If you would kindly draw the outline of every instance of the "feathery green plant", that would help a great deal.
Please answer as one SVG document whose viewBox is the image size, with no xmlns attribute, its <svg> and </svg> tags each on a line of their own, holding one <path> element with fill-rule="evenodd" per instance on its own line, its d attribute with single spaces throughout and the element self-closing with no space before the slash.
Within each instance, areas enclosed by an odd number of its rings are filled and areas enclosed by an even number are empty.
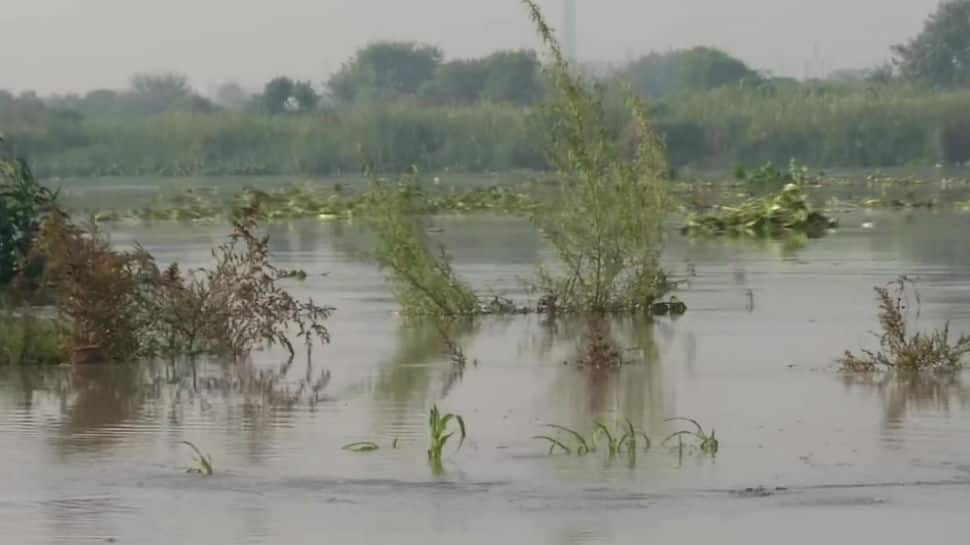
<svg viewBox="0 0 970 545">
<path fill-rule="evenodd" d="M 409 316 L 467 316 L 479 313 L 479 301 L 474 292 L 456 275 L 451 266 L 450 258 L 442 246 L 437 256 L 431 251 L 427 233 L 426 219 L 416 213 L 416 201 L 419 190 L 416 181 L 416 174 L 413 170 L 393 187 L 375 179 L 370 195 L 371 201 L 366 221 L 378 236 L 378 246 L 375 253 L 378 263 L 387 273 L 397 300 L 402 308 L 402 313 Z"/>
<path fill-rule="evenodd" d="M 667 289 L 659 263 L 667 196 L 668 169 L 665 146 L 649 121 L 643 102 L 628 91 L 627 105 L 632 114 L 634 133 L 632 160 L 618 136 L 610 131 L 601 90 L 590 90 L 583 78 L 573 73 L 552 30 L 534 0 L 523 0 L 542 40 L 551 55 L 551 62 L 546 71 L 557 92 L 544 112 L 551 126 L 547 154 L 560 179 L 559 194 L 555 202 L 538 210 L 532 219 L 558 253 L 562 271 L 540 270 L 537 289 L 555 298 L 558 308 L 576 311 L 602 311 L 640 309 L 648 306 Z"/>
</svg>

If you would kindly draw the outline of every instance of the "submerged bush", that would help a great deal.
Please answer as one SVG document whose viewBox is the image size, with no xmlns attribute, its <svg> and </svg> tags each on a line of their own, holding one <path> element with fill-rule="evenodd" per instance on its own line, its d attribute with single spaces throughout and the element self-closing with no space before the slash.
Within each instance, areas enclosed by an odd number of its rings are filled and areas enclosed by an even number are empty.
<svg viewBox="0 0 970 545">
<path fill-rule="evenodd" d="M 288 335 L 292 328 L 305 343 L 308 361 L 314 341 L 329 342 L 329 336 L 323 322 L 333 310 L 310 301 L 297 301 L 276 283 L 287 274 L 270 264 L 268 238 L 255 235 L 255 220 L 251 214 L 244 214 L 233 222 L 234 230 L 225 243 L 213 250 L 214 267 L 185 272 L 175 263 L 160 273 L 152 256 L 141 247 L 125 252 L 115 250 L 94 226 L 83 228 L 73 224 L 64 212 L 56 211 L 43 223 L 33 253 L 45 262 L 44 279 L 55 297 L 58 313 L 68 329 L 69 348 L 96 347 L 106 358 L 117 361 L 158 356 L 174 357 L 208 354 L 240 361 L 260 346 L 278 344 L 288 349 L 291 362 L 295 352 Z"/>
<path fill-rule="evenodd" d="M 910 334 L 906 315 L 911 295 L 906 287 L 912 285 L 907 278 L 901 277 L 888 286 L 875 288 L 879 302 L 879 318 L 881 329 L 879 351 L 862 350 L 862 357 L 847 351 L 841 361 L 844 370 L 856 372 L 870 372 L 882 369 L 893 369 L 901 371 L 954 371 L 963 367 L 965 358 L 970 352 L 970 337 L 962 335 L 951 343 L 948 322 L 942 330 L 936 330 L 928 334 L 918 332 Z"/>
<path fill-rule="evenodd" d="M 540 269 L 537 288 L 554 301 L 557 307 L 569 311 L 603 311 L 646 308 L 667 289 L 659 261 L 662 244 L 662 228 L 667 200 L 668 167 L 665 147 L 648 119 L 644 105 L 631 94 L 628 103 L 635 129 L 633 159 L 618 136 L 611 133 L 601 90 L 590 90 L 583 78 L 572 73 L 560 47 L 537 5 L 530 0 L 524 0 L 540 35 L 553 59 L 546 72 L 559 93 L 547 107 L 546 116 L 552 121 L 547 154 L 560 179 L 559 193 L 553 202 L 534 213 L 534 222 L 555 250 L 561 263 L 561 269 Z"/>
</svg>

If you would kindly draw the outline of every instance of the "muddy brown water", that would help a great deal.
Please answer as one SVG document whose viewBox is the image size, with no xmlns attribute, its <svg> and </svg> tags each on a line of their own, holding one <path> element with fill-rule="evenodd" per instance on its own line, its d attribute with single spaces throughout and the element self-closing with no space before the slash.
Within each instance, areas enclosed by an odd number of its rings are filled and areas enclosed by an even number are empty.
<svg viewBox="0 0 970 545">
<path fill-rule="evenodd" d="M 904 273 L 919 279 L 922 325 L 970 330 L 970 213 L 858 212 L 843 216 L 840 231 L 795 250 L 779 243 L 693 242 L 671 235 L 664 261 L 674 276 L 688 282 L 676 293 L 691 309 L 680 319 L 616 319 L 611 330 L 631 363 L 618 370 L 581 369 L 573 363 L 583 328 L 567 322 L 551 327 L 534 316 L 486 319 L 459 337 L 469 362 L 461 373 L 443 355 L 433 329 L 402 326 L 382 274 L 359 254 L 368 244 L 355 226 L 311 221 L 271 227 L 277 263 L 309 272 L 307 280 L 289 282 L 296 292 L 338 307 L 329 325 L 334 340 L 315 360 L 333 374 L 319 401 L 288 406 L 218 388 L 185 387 L 161 366 L 0 372 L 0 543 L 551 543 L 816 543 L 820 542 L 943 543 L 964 540 L 970 503 L 970 389 L 961 378 L 879 383 L 846 380 L 833 366 L 843 349 L 871 345 L 876 313 L 872 288 Z M 527 223 L 507 218 L 471 217 L 436 220 L 460 270 L 480 288 L 526 300 L 520 282 L 547 253 Z M 714 460 L 655 448 L 631 465 L 599 454 L 584 457 L 546 456 L 546 447 L 532 438 L 551 422 L 589 431 L 595 419 L 614 424 L 626 416 L 657 440 L 676 429 L 665 417 L 692 416 L 717 432 L 722 448 Z M 122 225 L 111 232 L 118 245 L 137 240 L 163 261 L 201 265 L 225 229 L 218 225 Z M 461 451 L 447 450 L 443 474 L 433 474 L 425 458 L 427 409 L 434 403 L 465 416 L 470 437 Z M 213 455 L 216 474 L 208 479 L 185 473 L 192 454 L 180 441 L 192 441 Z M 342 451 L 341 444 L 373 440 L 383 447 L 367 455 Z M 274 367 L 280 354 L 258 353 L 257 366 Z M 202 376 L 219 373 L 204 365 L 196 371 Z"/>
</svg>

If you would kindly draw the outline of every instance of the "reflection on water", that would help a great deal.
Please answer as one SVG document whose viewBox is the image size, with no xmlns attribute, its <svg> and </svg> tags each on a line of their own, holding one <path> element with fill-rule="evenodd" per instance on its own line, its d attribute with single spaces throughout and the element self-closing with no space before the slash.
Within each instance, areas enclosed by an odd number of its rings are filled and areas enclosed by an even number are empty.
<svg viewBox="0 0 970 545">
<path fill-rule="evenodd" d="M 970 440 L 970 392 L 961 377 L 846 377 L 834 372 L 834 360 L 845 349 L 869 346 L 877 312 L 871 289 L 903 273 L 920 278 L 924 326 L 935 327 L 950 319 L 954 331 L 970 327 L 970 241 L 965 239 L 968 216 L 930 213 L 903 215 L 859 212 L 843 217 L 840 231 L 789 253 L 782 245 L 669 239 L 666 263 L 689 264 L 679 296 L 691 309 L 680 319 L 619 316 L 598 325 L 600 350 L 619 353 L 619 365 L 579 365 L 589 358 L 590 323 L 582 319 L 521 316 L 442 324 L 400 321 L 380 274 L 365 258 L 369 235 L 355 224 L 308 222 L 272 226 L 273 250 L 282 266 L 307 270 L 307 281 L 289 284 L 296 293 L 339 307 L 329 325 L 335 341 L 321 352 L 318 367 L 279 368 L 279 353 L 261 353 L 244 366 L 207 361 L 39 370 L 0 369 L 0 479 L 5 485 L 0 524 L 17 541 L 158 540 L 160 511 L 182 524 L 164 534 L 173 541 L 310 541 L 429 543 L 520 541 L 543 543 L 637 542 L 651 530 L 702 512 L 699 528 L 730 513 L 753 513 L 775 500 L 737 500 L 718 491 L 755 486 L 785 486 L 824 502 L 842 486 L 867 490 L 882 483 L 899 483 L 900 502 L 931 523 L 941 516 L 910 490 L 914 482 L 962 482 Z M 631 467 L 591 457 L 545 456 L 546 449 L 531 438 L 550 422 L 589 432 L 596 420 L 613 427 L 625 417 L 657 439 L 672 431 L 664 418 L 687 415 L 716 430 L 723 447 L 716 460 L 686 460 L 681 469 L 664 449 L 655 449 Z M 546 253 L 526 221 L 491 218 L 438 218 L 438 237 L 455 253 L 457 270 L 478 286 L 520 298 L 528 297 L 519 282 Z M 187 266 L 203 264 L 222 226 L 125 226 L 112 234 L 120 244 L 138 240 L 162 260 L 177 259 Z M 465 416 L 470 438 L 462 450 L 445 455 L 443 480 L 433 480 L 427 465 L 427 409 L 433 404 Z M 214 454 L 217 475 L 201 480 L 182 472 L 189 459 L 183 438 Z M 369 455 L 340 451 L 340 445 L 359 440 L 376 440 L 383 448 Z M 464 365 L 450 353 L 449 340 L 464 353 Z M 778 518 L 794 529 L 798 517 Z"/>
<path fill-rule="evenodd" d="M 955 410 L 966 410 L 970 404 L 970 386 L 964 383 L 965 375 L 958 373 L 907 373 L 888 372 L 879 374 L 863 375 L 846 374 L 843 379 L 848 388 L 859 388 L 873 392 L 880 398 L 884 411 L 886 424 L 895 425 L 903 423 L 907 416 L 928 411 L 934 411 L 949 415 Z"/>
</svg>

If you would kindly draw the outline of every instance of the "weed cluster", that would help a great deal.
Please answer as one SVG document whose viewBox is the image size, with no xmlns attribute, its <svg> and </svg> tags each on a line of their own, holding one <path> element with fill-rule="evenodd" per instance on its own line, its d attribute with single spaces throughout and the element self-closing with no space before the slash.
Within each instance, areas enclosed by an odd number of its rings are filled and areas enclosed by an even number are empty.
<svg viewBox="0 0 970 545">
<path fill-rule="evenodd" d="M 965 358 L 970 352 L 970 337 L 962 335 L 954 342 L 950 341 L 949 324 L 928 334 L 918 332 L 910 334 L 907 322 L 907 311 L 910 306 L 911 297 L 915 297 L 918 312 L 919 299 L 911 280 L 906 277 L 901 277 L 887 286 L 875 288 L 879 303 L 879 320 L 882 332 L 878 335 L 880 342 L 880 351 L 863 350 L 860 357 L 847 350 L 841 361 L 844 370 L 852 372 L 870 372 L 882 369 L 893 369 L 901 371 L 933 371 L 944 372 L 957 370 L 963 367 Z"/>
<path fill-rule="evenodd" d="M 331 308 L 296 300 L 276 284 L 282 273 L 270 263 L 268 238 L 257 236 L 254 216 L 246 215 L 234 221 L 234 230 L 225 242 L 213 251 L 214 267 L 185 272 L 175 263 L 162 272 L 158 269 L 152 256 L 140 247 L 128 252 L 116 251 L 94 226 L 83 228 L 73 224 L 63 212 L 55 211 L 42 225 L 32 253 L 45 262 L 45 280 L 56 299 L 58 312 L 69 329 L 70 348 L 97 347 L 105 359 L 119 361 L 134 358 L 192 356 L 208 354 L 240 360 L 262 344 L 279 344 L 288 349 L 291 361 L 295 352 L 287 334 L 292 327 L 305 343 L 308 360 L 315 341 L 328 342 L 329 336 L 322 322 L 331 314 Z"/>
</svg>

